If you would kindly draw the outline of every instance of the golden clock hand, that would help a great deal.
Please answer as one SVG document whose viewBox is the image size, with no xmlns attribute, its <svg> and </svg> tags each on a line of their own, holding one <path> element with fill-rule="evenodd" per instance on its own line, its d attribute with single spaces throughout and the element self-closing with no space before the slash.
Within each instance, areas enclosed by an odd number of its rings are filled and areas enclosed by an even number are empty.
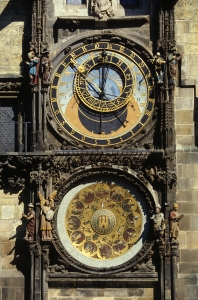
<svg viewBox="0 0 198 300">
<path fill-rule="evenodd" d="M 84 76 L 85 79 L 89 84 L 94 85 L 92 87 L 96 93 L 99 95 L 99 92 L 102 92 L 100 89 L 92 80 L 88 75 L 84 74 L 85 70 L 86 70 L 84 66 L 83 65 L 79 65 L 78 69 L 74 66 L 76 65 L 73 65 L 77 72 L 78 70 L 79 74 L 80 72 L 82 76 Z M 94 86 L 100 91 L 95 90 L 93 87 Z"/>
<path fill-rule="evenodd" d="M 102 90 L 96 85 L 98 84 L 96 84 L 89 78 L 86 77 L 87 82 L 93 84 L 102 94 Z M 90 81 L 87 80 L 89 79 Z"/>
</svg>

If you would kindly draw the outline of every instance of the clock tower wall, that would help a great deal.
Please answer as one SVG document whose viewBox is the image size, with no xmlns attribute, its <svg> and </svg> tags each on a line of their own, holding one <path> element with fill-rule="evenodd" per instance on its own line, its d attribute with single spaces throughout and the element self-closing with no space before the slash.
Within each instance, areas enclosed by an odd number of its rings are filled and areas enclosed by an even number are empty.
<svg viewBox="0 0 198 300">
<path fill-rule="evenodd" d="M 197 293 L 197 210 L 197 88 L 197 1 L 156 1 L 100 0 L 35 0 L 21 8 L 22 1 L 2 1 L 1 45 L 0 54 L 2 65 L 0 69 L 0 126 L 1 153 L 0 160 L 1 213 L 2 253 L 0 274 L 3 284 L 0 288 L 2 299 L 21 297 L 30 300 L 134 300 L 192 300 Z M 179 215 L 180 227 L 177 220 L 172 220 L 173 214 Z M 32 60 L 37 66 L 31 74 Z M 177 212 L 177 204 L 186 217 Z M 24 22 L 24 39 L 20 39 Z M 15 287 L 13 277 L 20 286 Z M 20 13 L 14 8 L 17 2 Z M 20 64 L 21 53 L 24 59 Z"/>
</svg>

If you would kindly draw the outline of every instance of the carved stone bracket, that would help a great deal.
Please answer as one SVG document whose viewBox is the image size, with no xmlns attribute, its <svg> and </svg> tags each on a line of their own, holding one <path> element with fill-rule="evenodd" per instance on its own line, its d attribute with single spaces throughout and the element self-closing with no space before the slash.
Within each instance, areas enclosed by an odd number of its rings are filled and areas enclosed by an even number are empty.
<svg viewBox="0 0 198 300">
<path fill-rule="evenodd" d="M 48 242 L 48 245 L 43 245 L 42 248 L 43 266 L 44 269 L 48 269 L 50 261 L 49 258 L 49 248 L 50 246 Z"/>
<path fill-rule="evenodd" d="M 150 248 L 148 252 L 141 261 L 136 264 L 133 266 L 132 267 L 131 271 L 138 272 L 147 272 L 151 273 L 155 272 L 155 267 L 152 261 L 152 257 L 154 252 L 153 252 L 151 248 Z"/>
<path fill-rule="evenodd" d="M 46 171 L 42 171 L 41 168 L 41 164 L 39 167 L 39 170 L 37 171 L 30 172 L 30 183 L 34 183 L 33 182 L 37 184 L 41 183 L 45 181 L 48 181 L 49 177 L 49 173 Z"/>
<path fill-rule="evenodd" d="M 8 187 L 20 189 L 30 184 L 46 182 L 52 177 L 52 185 L 55 185 L 57 189 L 67 177 L 70 174 L 78 172 L 84 169 L 88 166 L 98 167 L 107 166 L 118 165 L 123 168 L 129 168 L 139 173 L 140 178 L 145 184 L 148 180 L 152 185 L 152 175 L 150 175 L 146 171 L 154 154 L 152 150 L 144 151 L 146 150 L 138 151 L 90 151 L 64 150 L 61 152 L 54 151 L 52 155 L 32 156 L 28 155 L 20 156 L 4 156 L 0 157 L 0 183 L 2 188 L 8 188 Z M 155 159 L 162 168 L 164 163 L 163 155 L 163 151 L 156 152 Z M 161 180 L 162 175 L 154 174 L 155 180 L 157 182 Z M 174 178 L 173 174 L 169 181 L 172 183 Z"/>
<path fill-rule="evenodd" d="M 165 257 L 166 253 L 166 247 L 164 243 L 160 242 L 156 243 L 157 245 L 157 251 L 160 257 L 161 258 Z"/>
<path fill-rule="evenodd" d="M 11 80 L 13 81 L 0 82 L 0 92 L 20 92 L 22 89 L 23 83 L 19 81 L 15 81 Z"/>
<path fill-rule="evenodd" d="M 34 253 L 36 257 L 42 256 L 40 255 L 42 254 L 41 245 L 39 243 L 31 242 L 29 244 L 29 250 L 30 254 L 33 254 Z"/>
</svg>

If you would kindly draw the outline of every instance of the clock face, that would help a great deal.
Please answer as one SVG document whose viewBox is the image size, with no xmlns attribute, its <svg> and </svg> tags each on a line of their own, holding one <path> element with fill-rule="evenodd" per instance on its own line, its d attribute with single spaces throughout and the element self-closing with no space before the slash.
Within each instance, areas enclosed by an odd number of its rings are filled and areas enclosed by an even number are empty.
<svg viewBox="0 0 198 300">
<path fill-rule="evenodd" d="M 56 120 L 61 127 L 67 134 L 80 141 L 88 145 L 106 147 L 115 145 L 124 142 L 138 134 L 148 121 L 154 106 L 154 91 L 153 80 L 149 68 L 141 58 L 133 51 L 121 45 L 107 42 L 99 42 L 91 44 L 84 44 L 83 46 L 76 48 L 66 56 L 55 71 L 51 91 L 51 107 Z"/>
</svg>

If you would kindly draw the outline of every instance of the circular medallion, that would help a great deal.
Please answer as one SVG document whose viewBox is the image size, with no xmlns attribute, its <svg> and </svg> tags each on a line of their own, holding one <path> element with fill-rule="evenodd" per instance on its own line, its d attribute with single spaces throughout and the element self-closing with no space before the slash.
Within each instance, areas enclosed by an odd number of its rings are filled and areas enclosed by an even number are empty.
<svg viewBox="0 0 198 300">
<path fill-rule="evenodd" d="M 65 226 L 68 237 L 75 249 L 86 256 L 96 260 L 103 260 L 114 259 L 126 253 L 130 248 L 131 250 L 138 239 L 142 231 L 142 214 L 137 201 L 127 190 L 117 184 L 109 183 L 95 183 L 81 189 L 73 197 L 68 204 L 65 217 Z"/>
<path fill-rule="evenodd" d="M 114 273 L 120 271 L 126 270 L 139 261 L 140 257 L 144 257 L 152 246 L 149 233 L 150 229 L 150 214 L 154 208 L 154 202 L 151 191 L 141 183 L 137 177 L 134 177 L 135 172 L 131 170 L 132 174 L 119 170 L 119 176 L 115 175 L 115 170 L 104 168 L 89 169 L 74 175 L 61 187 L 58 194 L 59 199 L 55 200 L 55 209 L 58 208 L 52 221 L 53 231 L 53 243 L 57 251 L 66 262 L 81 270 L 93 273 Z M 98 180 L 98 174 L 103 181 Z"/>
<path fill-rule="evenodd" d="M 97 210 L 93 215 L 91 220 L 91 224 L 94 231 L 100 234 L 107 234 L 111 232 L 114 228 L 116 224 L 116 218 L 114 214 L 109 210 L 105 209 L 100 209 L 102 210 Z"/>
</svg>

